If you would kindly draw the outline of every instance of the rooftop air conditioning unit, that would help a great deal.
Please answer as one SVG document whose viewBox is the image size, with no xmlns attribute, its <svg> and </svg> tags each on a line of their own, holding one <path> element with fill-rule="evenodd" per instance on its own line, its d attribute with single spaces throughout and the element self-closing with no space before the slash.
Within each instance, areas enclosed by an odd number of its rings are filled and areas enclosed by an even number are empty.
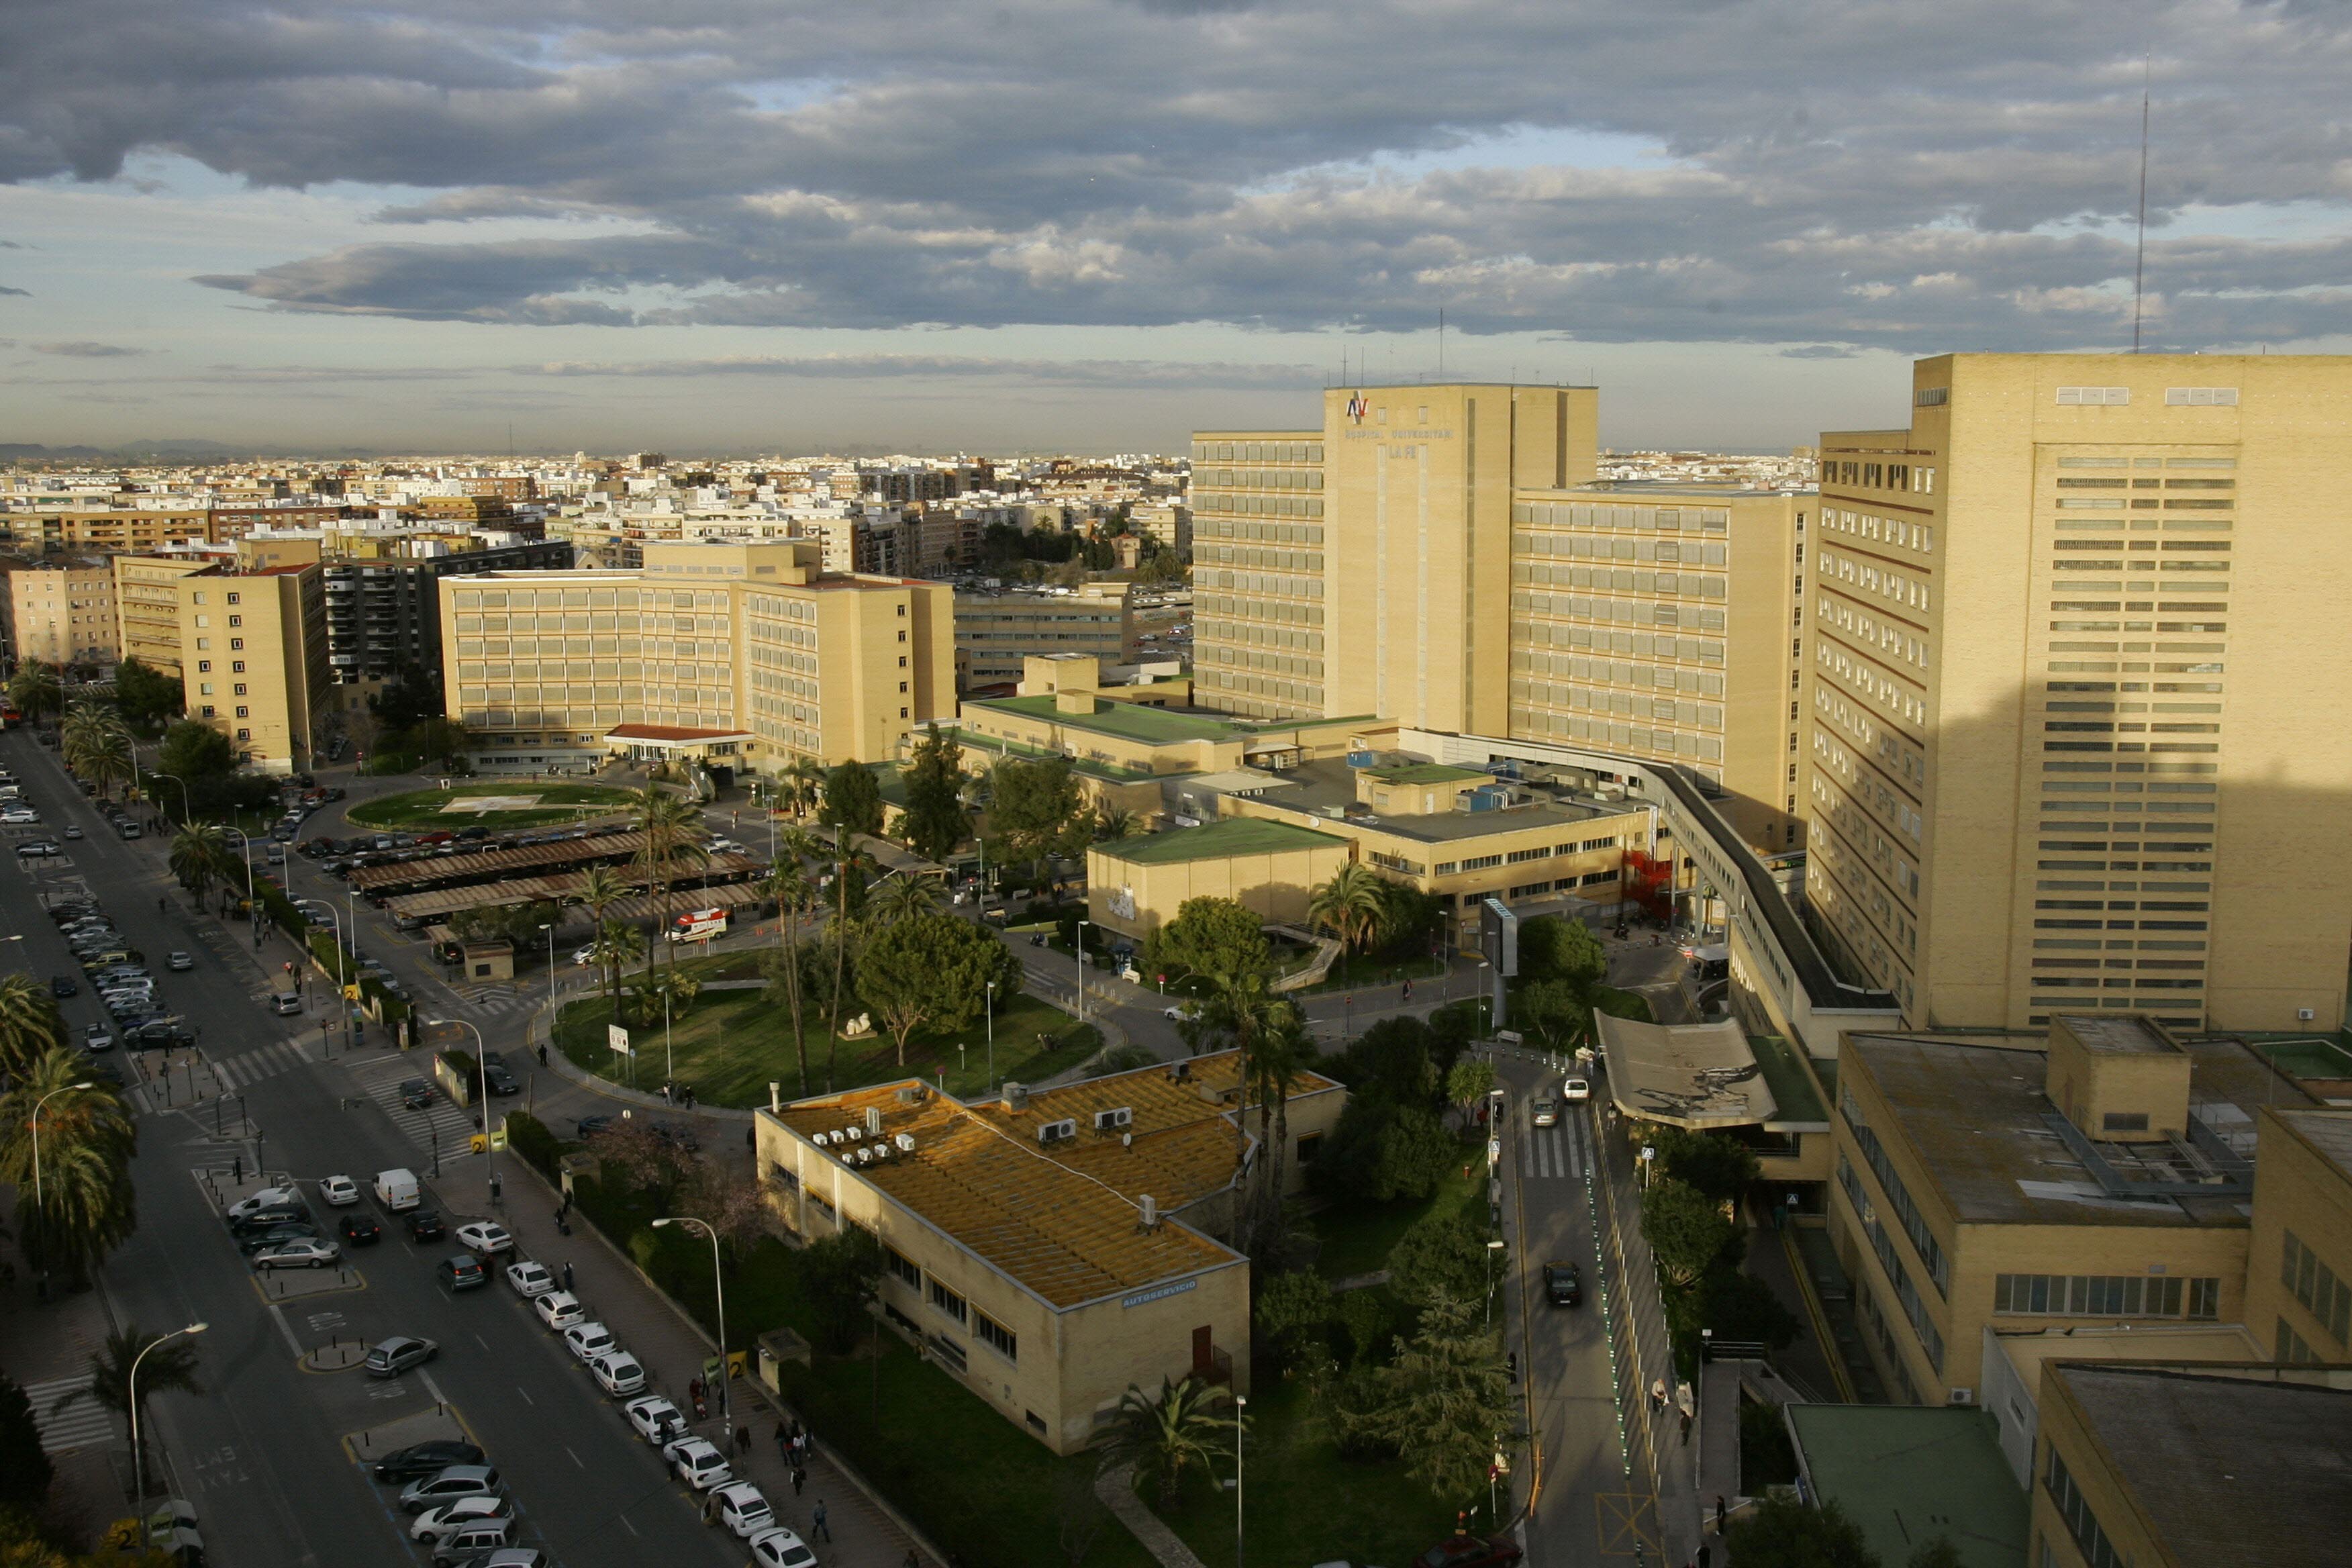
<svg viewBox="0 0 2352 1568">
<path fill-rule="evenodd" d="M 1095 1130 L 1098 1131 L 1106 1131 L 1127 1127 L 1131 1124 L 1133 1114 L 1131 1108 L 1120 1107 L 1096 1110 L 1093 1119 Z"/>
<path fill-rule="evenodd" d="M 854 1125 L 845 1128 L 838 1134 L 836 1138 L 845 1138 L 853 1142 L 861 1139 L 864 1135 L 863 1129 Z"/>
<path fill-rule="evenodd" d="M 1025 1111 L 1028 1105 L 1028 1089 L 1025 1084 L 1008 1080 L 1002 1087 L 1002 1107 L 1007 1112 L 1018 1113 Z"/>
<path fill-rule="evenodd" d="M 896 1135 L 894 1142 L 897 1148 L 901 1153 L 910 1153 L 915 1150 L 916 1141 L 912 1133 L 901 1132 Z"/>
<path fill-rule="evenodd" d="M 907 1084 L 899 1087 L 895 1093 L 898 1103 L 908 1105 L 919 1105 L 924 1100 L 926 1090 L 920 1084 Z M 870 1117 L 868 1121 L 877 1121 L 879 1117 Z"/>
<path fill-rule="evenodd" d="M 1968 1405 L 1974 1403 L 1972 1387 L 1963 1386 L 1953 1386 L 1948 1393 L 1948 1403 L 1953 1405 Z"/>
<path fill-rule="evenodd" d="M 2315 1020 L 2315 1013 L 2314 1009 L 2305 1008 L 2298 1010 L 2297 1016 L 2300 1021 L 2309 1022 Z"/>
<path fill-rule="evenodd" d="M 1037 1130 L 1037 1138 L 1042 1145 L 1076 1137 L 1076 1123 L 1073 1118 L 1041 1124 Z"/>
<path fill-rule="evenodd" d="M 868 1106 L 865 1112 L 865 1131 L 869 1135 L 878 1135 L 882 1129 L 882 1110 L 877 1106 Z"/>
<path fill-rule="evenodd" d="M 1156 1201 L 1151 1194 L 1144 1194 L 1139 1196 L 1140 1227 L 1147 1231 L 1156 1227 L 1158 1214 Z"/>
</svg>

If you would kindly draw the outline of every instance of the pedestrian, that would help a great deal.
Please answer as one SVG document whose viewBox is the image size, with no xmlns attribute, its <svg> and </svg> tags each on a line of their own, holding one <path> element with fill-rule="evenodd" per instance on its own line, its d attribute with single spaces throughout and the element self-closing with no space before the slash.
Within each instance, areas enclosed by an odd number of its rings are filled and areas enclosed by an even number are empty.
<svg viewBox="0 0 2352 1568">
<path fill-rule="evenodd" d="M 1716 1529 L 1718 1537 L 1726 1532 L 1727 1513 L 1725 1497 L 1719 1493 L 1715 1501 Z"/>
<path fill-rule="evenodd" d="M 1711 1547 L 1703 1542 L 1697 1548 L 1696 1568 L 1710 1568 Z"/>
<path fill-rule="evenodd" d="M 827 1521 L 827 1511 L 825 1502 L 820 1498 L 814 1506 L 812 1517 L 813 1532 L 829 1543 L 831 1539 Z"/>
<path fill-rule="evenodd" d="M 1650 1391 L 1650 1402 L 1653 1414 L 1661 1413 L 1665 1406 L 1666 1397 L 1666 1390 L 1662 1377 L 1654 1379 Z"/>
<path fill-rule="evenodd" d="M 748 1423 L 736 1431 L 736 1447 L 739 1453 L 748 1456 L 752 1441 L 752 1435 L 751 1427 Z"/>
<path fill-rule="evenodd" d="M 789 1462 L 790 1452 L 788 1434 L 784 1424 L 780 1420 L 775 1426 L 773 1436 L 781 1457 Z"/>
<path fill-rule="evenodd" d="M 549 1064 L 549 1051 L 547 1044 L 543 1041 L 537 1046 L 537 1053 L 542 1068 L 546 1068 Z"/>
<path fill-rule="evenodd" d="M 1412 984 L 1409 979 L 1402 982 L 1402 1001 L 1405 1004 L 1411 1004 L 1412 994 Z"/>
<path fill-rule="evenodd" d="M 1680 1439 L 1682 1446 L 1688 1446 L 1693 1424 L 1693 1417 L 1690 1412 L 1685 1411 L 1680 1414 Z"/>
<path fill-rule="evenodd" d="M 791 1468 L 791 1480 L 794 1497 L 798 1498 L 801 1494 L 806 1479 L 806 1470 L 803 1466 L 795 1462 Z"/>
<path fill-rule="evenodd" d="M 558 1213 L 562 1215 L 566 1215 L 572 1205 L 573 1195 L 571 1190 L 567 1188 L 562 1194 Z"/>
<path fill-rule="evenodd" d="M 494 1173 L 488 1178 L 488 1193 L 491 1203 L 496 1205 L 501 1202 L 502 1183 L 499 1175 Z"/>
<path fill-rule="evenodd" d="M 243 1179 L 243 1164 L 241 1152 L 235 1156 L 233 1163 L 233 1184 L 241 1185 Z"/>
<path fill-rule="evenodd" d="M 567 1293 L 572 1291 L 574 1278 L 573 1266 L 570 1261 L 566 1261 L 562 1268 L 563 1289 Z"/>
<path fill-rule="evenodd" d="M 1516 1351 L 1512 1351 L 1507 1354 L 1507 1363 L 1509 1380 L 1514 1383 L 1517 1382 L 1518 1373 L 1518 1364 Z"/>
</svg>

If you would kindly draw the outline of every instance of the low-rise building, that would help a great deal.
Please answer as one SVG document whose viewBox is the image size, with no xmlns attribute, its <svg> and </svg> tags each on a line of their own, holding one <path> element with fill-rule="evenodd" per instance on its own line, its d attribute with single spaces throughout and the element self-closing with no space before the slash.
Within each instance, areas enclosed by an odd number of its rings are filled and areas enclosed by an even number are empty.
<svg viewBox="0 0 2352 1568">
<path fill-rule="evenodd" d="M 886 1265 L 879 1304 L 887 1321 L 1009 1420 L 1060 1455 L 1081 1451 L 1110 1423 L 1125 1393 L 1194 1373 L 1246 1394 L 1250 1373 L 1249 1260 L 1213 1235 L 1230 1229 L 1236 1171 L 1256 1168 L 1256 1107 L 1244 1102 L 1236 1053 L 1225 1052 L 1033 1092 L 1009 1083 L 999 1099 L 968 1106 L 913 1079 L 798 1101 L 756 1114 L 757 1167 L 788 1227 L 812 1240 L 863 1226 L 881 1244 Z M 1287 1105 L 1292 1182 L 1336 1122 L 1347 1095 L 1336 1082 L 1307 1073 Z"/>
<path fill-rule="evenodd" d="M 121 656 L 121 642 L 111 564 L 102 560 L 70 560 L 13 566 L 7 571 L 10 648 L 16 659 L 38 659 L 52 665 L 112 665 Z"/>
<path fill-rule="evenodd" d="M 1136 647 L 1130 585 L 1120 583 L 1089 584 L 1075 589 L 960 590 L 955 596 L 955 635 L 967 689 L 1020 681 L 1025 660 L 1034 655 L 1087 654 L 1110 665 L 1130 658 Z"/>
</svg>

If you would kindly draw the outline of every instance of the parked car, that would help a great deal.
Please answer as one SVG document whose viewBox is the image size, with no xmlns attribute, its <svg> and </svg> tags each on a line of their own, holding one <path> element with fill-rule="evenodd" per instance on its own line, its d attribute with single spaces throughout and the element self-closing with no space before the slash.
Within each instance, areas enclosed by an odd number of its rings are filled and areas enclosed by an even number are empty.
<svg viewBox="0 0 2352 1568">
<path fill-rule="evenodd" d="M 573 1354 L 584 1363 L 620 1347 L 609 1330 L 600 1321 L 588 1321 L 576 1324 L 563 1331 L 563 1341 Z"/>
<path fill-rule="evenodd" d="M 400 1505 L 404 1511 L 413 1514 L 467 1497 L 499 1495 L 504 1491 L 502 1481 L 495 1468 L 478 1464 L 449 1466 L 429 1477 L 412 1481 L 400 1494 Z"/>
<path fill-rule="evenodd" d="M 774 1526 L 753 1536 L 748 1542 L 753 1568 L 814 1568 L 815 1555 L 793 1529 Z"/>
<path fill-rule="evenodd" d="M 656 1395 L 647 1395 L 631 1400 L 624 1407 L 625 1415 L 638 1435 L 657 1448 L 687 1434 L 687 1424 L 682 1413 L 670 1401 Z"/>
<path fill-rule="evenodd" d="M 459 1226 L 454 1234 L 460 1244 L 486 1257 L 513 1251 L 513 1237 L 502 1226 L 488 1221 L 477 1221 Z"/>
<path fill-rule="evenodd" d="M 1413 1568 L 1504 1568 L 1521 1560 L 1524 1551 L 1510 1536 L 1501 1535 L 1485 1538 L 1457 1535 L 1426 1551 L 1413 1560 Z"/>
<path fill-rule="evenodd" d="M 706 1491 L 734 1479 L 727 1458 L 709 1441 L 698 1436 L 688 1436 L 666 1444 L 661 1451 L 665 1461 L 678 1478 L 698 1491 Z"/>
<path fill-rule="evenodd" d="M 756 1487 L 745 1482 L 732 1482 L 714 1489 L 707 1505 L 706 1519 L 727 1527 L 738 1538 L 748 1539 L 774 1525 L 774 1515 L 766 1500 Z"/>
<path fill-rule="evenodd" d="M 50 986 L 53 997 L 59 999 L 68 998 L 77 995 L 79 990 L 79 984 L 70 975 L 59 974 L 51 978 Z"/>
<path fill-rule="evenodd" d="M 239 1250 L 248 1257 L 293 1240 L 319 1238 L 322 1234 L 315 1225 L 303 1222 L 290 1222 L 237 1237 Z"/>
<path fill-rule="evenodd" d="M 321 1179 L 320 1188 L 321 1200 L 331 1206 L 346 1206 L 358 1204 L 361 1194 L 357 1184 L 347 1174 L 331 1174 Z"/>
<path fill-rule="evenodd" d="M 194 968 L 194 960 L 191 954 L 184 951 L 173 950 L 167 954 L 165 963 L 167 970 L 173 972 L 186 972 Z"/>
<path fill-rule="evenodd" d="M 526 1298 L 535 1297 L 555 1290 L 555 1277 L 543 1266 L 532 1260 L 520 1260 L 509 1266 L 505 1271 L 507 1280 L 517 1293 Z"/>
<path fill-rule="evenodd" d="M 365 1363 L 366 1374 L 374 1379 L 394 1377 L 433 1358 L 437 1352 L 437 1343 L 432 1340 L 408 1336 L 396 1336 L 382 1342 L 369 1350 Z"/>
<path fill-rule="evenodd" d="M 551 1290 L 532 1298 L 533 1308 L 545 1326 L 553 1331 L 561 1331 L 584 1320 L 584 1308 L 576 1296 L 563 1290 Z"/>
<path fill-rule="evenodd" d="M 420 1208 L 409 1212 L 405 1220 L 411 1241 L 426 1241 L 438 1239 L 446 1235 L 446 1227 L 436 1211 Z"/>
<path fill-rule="evenodd" d="M 641 1393 L 646 1388 L 646 1379 L 642 1366 L 633 1355 L 625 1351 L 615 1351 L 597 1357 L 589 1363 L 592 1372 L 608 1394 L 617 1397 Z"/>
<path fill-rule="evenodd" d="M 482 1450 L 470 1443 L 453 1439 L 436 1439 L 407 1447 L 384 1456 L 373 1466 L 373 1478 L 380 1482 L 407 1482 L 436 1474 L 453 1465 L 481 1465 L 486 1458 Z"/>
<path fill-rule="evenodd" d="M 233 1222 L 247 1217 L 259 1210 L 299 1202 L 299 1193 L 292 1185 L 276 1185 L 264 1188 L 231 1205 L 226 1213 L 226 1217 Z"/>
<path fill-rule="evenodd" d="M 1582 1289 L 1580 1267 L 1573 1261 L 1554 1260 L 1545 1263 L 1543 1273 L 1546 1294 L 1550 1305 L 1573 1308 L 1581 1305 Z"/>
<path fill-rule="evenodd" d="M 342 1216 L 338 1226 L 339 1234 L 344 1243 L 355 1246 L 372 1246 L 380 1241 L 383 1234 L 382 1226 L 372 1215 L 355 1210 Z"/>
<path fill-rule="evenodd" d="M 610 1129 L 615 1124 L 615 1117 L 606 1113 L 597 1113 L 576 1120 L 575 1128 L 576 1135 L 583 1141 Z"/>
<path fill-rule="evenodd" d="M 469 1522 L 434 1547 L 431 1559 L 435 1568 L 471 1568 L 486 1561 L 491 1554 L 509 1545 L 516 1521 L 510 1516 Z"/>
<path fill-rule="evenodd" d="M 463 1498 L 427 1509 L 416 1516 L 409 1531 L 413 1540 L 440 1542 L 467 1525 L 513 1516 L 513 1503 L 502 1495 L 488 1494 Z"/>
<path fill-rule="evenodd" d="M 436 1275 L 454 1292 L 478 1289 L 488 1283 L 488 1275 L 479 1259 L 469 1254 L 456 1254 L 444 1258 L 436 1267 Z"/>
<path fill-rule="evenodd" d="M 257 1269 L 273 1269 L 290 1267 L 320 1268 L 338 1261 L 341 1250 L 335 1244 L 321 1237 L 313 1237 L 292 1239 L 263 1249 L 254 1255 L 253 1263 Z"/>
<path fill-rule="evenodd" d="M 288 1203 L 274 1205 L 249 1212 L 230 1222 L 231 1233 L 241 1237 L 253 1236 L 286 1225 L 309 1223 L 311 1217 L 308 1207 L 299 1204 Z"/>
</svg>

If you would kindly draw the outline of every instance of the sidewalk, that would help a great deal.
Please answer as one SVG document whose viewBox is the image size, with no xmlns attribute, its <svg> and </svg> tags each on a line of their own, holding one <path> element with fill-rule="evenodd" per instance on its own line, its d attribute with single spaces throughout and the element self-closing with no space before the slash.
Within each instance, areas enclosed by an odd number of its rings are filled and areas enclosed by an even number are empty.
<svg viewBox="0 0 2352 1568">
<path fill-rule="evenodd" d="M 1698 1495 L 1698 1449 L 1684 1439 L 1677 1403 L 1684 1391 L 1675 1373 L 1653 1255 L 1640 1229 L 1641 1214 L 1634 1152 L 1621 1131 L 1595 1117 L 1596 1142 L 1603 1159 L 1602 1201 L 1611 1205 L 1624 1258 L 1623 1297 L 1633 1320 L 1639 1365 L 1636 1373 L 1644 1395 L 1639 1410 L 1647 1418 L 1637 1450 L 1637 1473 L 1644 1458 L 1654 1465 L 1659 1524 L 1664 1562 L 1675 1564 L 1692 1560 L 1703 1536 L 1702 1508 L 1712 1500 Z M 1645 1391 L 1661 1379 L 1670 1393 L 1663 1410 L 1653 1410 Z"/>
<path fill-rule="evenodd" d="M 557 1233 L 552 1216 L 560 1197 L 520 1159 L 501 1156 L 497 1163 L 507 1203 L 497 1212 L 487 1203 L 487 1162 L 470 1161 L 432 1183 L 449 1221 L 494 1215 L 516 1237 L 519 1255 L 538 1260 L 560 1274 L 568 1264 L 574 1271 L 573 1291 L 646 1369 L 649 1387 L 691 1415 L 688 1384 L 712 1353 L 712 1344 L 583 1217 L 566 1238 Z M 842 1469 L 828 1452 L 824 1434 L 817 1431 L 803 1494 L 795 1497 L 772 1433 L 790 1412 L 754 1380 L 738 1379 L 730 1387 L 735 1424 L 753 1435 L 750 1448 L 730 1456 L 738 1477 L 758 1486 L 781 1522 L 809 1538 L 814 1506 L 824 1504 L 833 1542 L 811 1542 L 827 1568 L 902 1568 L 910 1551 L 929 1563 L 945 1560 Z M 715 1396 L 707 1419 L 693 1424 L 693 1430 L 719 1445 L 726 1441 Z"/>
</svg>

